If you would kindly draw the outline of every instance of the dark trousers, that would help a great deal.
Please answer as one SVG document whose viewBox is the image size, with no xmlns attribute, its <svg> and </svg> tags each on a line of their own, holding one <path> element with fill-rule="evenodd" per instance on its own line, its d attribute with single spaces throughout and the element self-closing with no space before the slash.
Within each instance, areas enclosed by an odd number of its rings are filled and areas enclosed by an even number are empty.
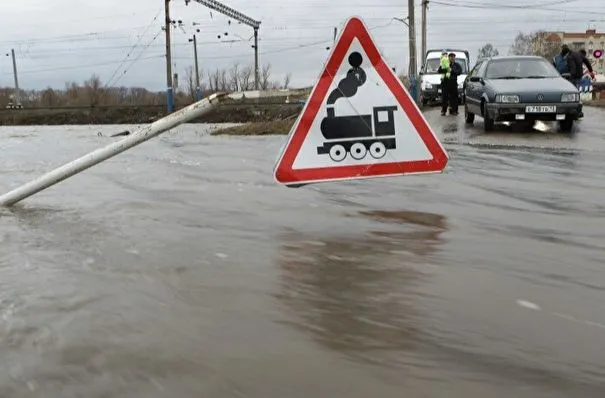
<svg viewBox="0 0 605 398">
<path fill-rule="evenodd" d="M 441 98 L 442 114 L 446 113 L 449 100 L 449 96 L 448 83 L 447 85 L 448 80 L 446 79 L 442 79 L 441 82 Z"/>
<path fill-rule="evenodd" d="M 453 80 L 448 79 L 444 79 L 441 83 L 442 97 L 441 106 L 442 104 L 442 113 L 445 114 L 449 105 L 450 109 L 450 113 L 458 113 L 458 91 L 457 82 Z"/>
</svg>

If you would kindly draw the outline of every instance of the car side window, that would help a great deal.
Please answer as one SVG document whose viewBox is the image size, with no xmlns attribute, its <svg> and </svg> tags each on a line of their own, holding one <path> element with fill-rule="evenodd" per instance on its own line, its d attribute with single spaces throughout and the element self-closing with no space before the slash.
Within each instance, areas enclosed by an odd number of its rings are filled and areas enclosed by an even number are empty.
<svg viewBox="0 0 605 398">
<path fill-rule="evenodd" d="M 490 61 L 484 61 L 480 66 L 477 71 L 476 76 L 483 77 L 485 76 L 486 69 L 489 62 Z"/>
<path fill-rule="evenodd" d="M 476 75 L 477 73 L 477 72 L 484 61 L 479 61 L 473 68 L 469 74 L 471 77 Z"/>
</svg>

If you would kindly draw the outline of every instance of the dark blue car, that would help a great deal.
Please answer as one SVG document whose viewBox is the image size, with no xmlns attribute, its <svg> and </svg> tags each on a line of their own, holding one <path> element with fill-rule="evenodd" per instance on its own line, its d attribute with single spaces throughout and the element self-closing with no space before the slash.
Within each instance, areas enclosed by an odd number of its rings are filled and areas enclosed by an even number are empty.
<svg viewBox="0 0 605 398">
<path fill-rule="evenodd" d="M 558 121 L 562 131 L 570 131 L 582 112 L 582 106 L 578 89 L 570 82 L 561 76 L 550 62 L 539 56 L 504 56 L 483 59 L 478 62 L 463 83 L 466 123 L 473 124 L 476 114 L 484 119 L 484 131 L 492 131 L 496 122 L 505 122 L 524 123 L 533 125 L 534 121 Z"/>
</svg>

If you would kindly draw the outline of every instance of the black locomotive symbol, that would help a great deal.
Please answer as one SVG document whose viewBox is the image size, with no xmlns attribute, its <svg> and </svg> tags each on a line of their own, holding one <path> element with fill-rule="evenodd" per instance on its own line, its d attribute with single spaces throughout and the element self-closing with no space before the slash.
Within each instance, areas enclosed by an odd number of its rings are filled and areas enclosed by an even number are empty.
<svg viewBox="0 0 605 398">
<path fill-rule="evenodd" d="M 347 73 L 346 77 L 339 82 L 338 87 L 331 92 L 327 100 L 327 116 L 321 121 L 320 128 L 323 136 L 327 141 L 321 146 L 317 147 L 317 154 L 328 154 L 333 161 L 339 162 L 344 160 L 349 152 L 353 159 L 360 160 L 365 158 L 368 152 L 373 158 L 378 159 L 384 157 L 388 149 L 396 149 L 394 114 L 398 106 L 382 106 L 373 108 L 373 115 L 335 116 L 334 105 L 337 99 L 344 97 L 348 98 L 354 96 L 357 92 L 358 88 L 366 82 L 366 72 L 360 67 L 363 59 L 360 53 L 354 52 L 348 56 L 348 61 L 352 68 Z"/>
</svg>

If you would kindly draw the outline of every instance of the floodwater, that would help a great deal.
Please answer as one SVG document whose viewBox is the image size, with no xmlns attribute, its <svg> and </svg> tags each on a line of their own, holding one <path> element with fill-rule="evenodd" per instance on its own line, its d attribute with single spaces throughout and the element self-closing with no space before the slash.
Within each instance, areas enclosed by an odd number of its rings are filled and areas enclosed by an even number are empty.
<svg viewBox="0 0 605 398">
<path fill-rule="evenodd" d="M 588 108 L 574 135 L 550 131 L 518 132 L 503 129 L 484 135 L 480 118 L 474 128 L 465 128 L 461 117 L 441 117 L 437 108 L 426 115 L 450 153 L 450 162 L 444 174 L 312 185 L 293 190 L 273 183 L 272 166 L 286 137 L 237 138 L 211 137 L 203 125 L 184 125 L 0 212 L 0 398 L 29 397 L 146 397 L 360 398 L 421 397 L 601 397 L 605 396 L 605 110 Z M 114 139 L 107 136 L 128 126 L 1 127 L 0 189 L 5 192 Z"/>
</svg>

